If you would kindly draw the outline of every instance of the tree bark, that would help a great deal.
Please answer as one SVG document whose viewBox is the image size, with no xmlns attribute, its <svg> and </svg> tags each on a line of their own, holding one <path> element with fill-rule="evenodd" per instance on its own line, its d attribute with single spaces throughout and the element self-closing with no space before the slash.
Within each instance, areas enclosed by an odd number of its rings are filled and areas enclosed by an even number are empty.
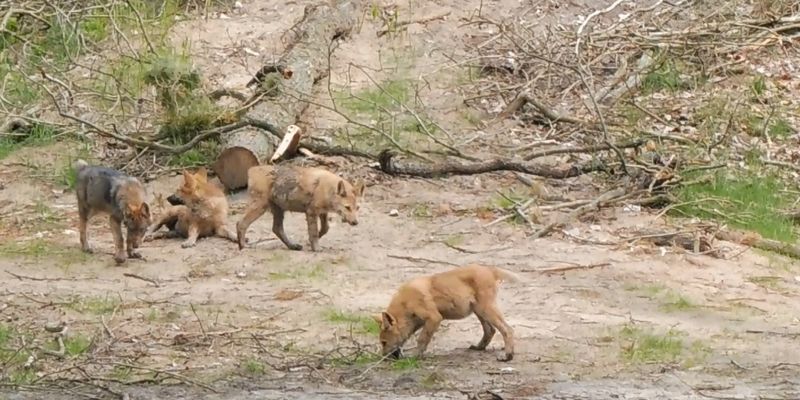
<svg viewBox="0 0 800 400">
<path fill-rule="evenodd" d="M 350 32 L 357 22 L 357 5 L 355 1 L 347 0 L 310 6 L 305 7 L 303 18 L 290 30 L 295 34 L 280 61 L 276 62 L 285 72 L 269 72 L 280 76 L 274 81 L 281 82 L 276 94 L 266 98 L 248 110 L 245 117 L 270 122 L 280 132 L 285 132 L 288 126 L 295 123 L 308 106 L 307 100 L 311 95 L 314 83 L 327 76 L 329 72 L 328 59 L 331 41 Z M 223 147 L 212 168 L 226 189 L 231 190 L 242 188 L 246 185 L 248 169 L 269 159 L 273 151 L 273 146 L 268 137 L 263 140 L 255 139 L 256 135 L 266 136 L 268 133 L 252 127 L 227 134 L 222 140 Z M 269 81 L 264 76 L 256 81 Z M 260 70 L 269 70 L 268 65 Z M 285 73 L 287 69 L 292 73 Z"/>
<path fill-rule="evenodd" d="M 512 171 L 525 173 L 542 177 L 557 179 L 564 179 L 579 176 L 590 172 L 607 170 L 606 166 L 599 162 L 592 162 L 584 164 L 577 164 L 558 166 L 498 159 L 468 163 L 452 162 L 446 162 L 435 164 L 423 164 L 415 162 L 399 161 L 394 159 L 395 154 L 389 150 L 383 150 L 379 156 L 380 169 L 384 172 L 391 175 L 407 175 L 428 178 L 440 177 L 450 175 L 468 175 L 499 171 Z"/>
</svg>

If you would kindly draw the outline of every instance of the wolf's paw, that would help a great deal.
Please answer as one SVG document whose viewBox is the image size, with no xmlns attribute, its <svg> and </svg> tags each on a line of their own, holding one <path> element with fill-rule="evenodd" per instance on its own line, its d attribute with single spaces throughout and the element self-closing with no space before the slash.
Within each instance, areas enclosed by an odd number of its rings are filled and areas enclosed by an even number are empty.
<svg viewBox="0 0 800 400">
<path fill-rule="evenodd" d="M 470 345 L 468 349 L 470 350 L 477 351 L 484 351 L 486 348 L 486 346 L 472 345 Z"/>
<path fill-rule="evenodd" d="M 190 248 L 195 246 L 196 244 L 196 242 L 192 241 L 184 241 L 181 245 L 182 248 Z"/>
<path fill-rule="evenodd" d="M 514 357 L 513 353 L 504 353 L 502 354 L 497 356 L 497 360 L 501 362 L 507 362 L 513 360 L 513 356 Z"/>
<path fill-rule="evenodd" d="M 125 262 L 127 258 L 125 254 L 123 253 L 122 253 L 115 254 L 114 259 L 114 260 L 118 265 L 121 264 L 125 263 Z"/>
<path fill-rule="evenodd" d="M 128 257 L 131 258 L 138 259 L 142 259 L 143 257 L 140 252 L 134 250 L 128 252 Z"/>
<path fill-rule="evenodd" d="M 286 246 L 291 250 L 298 251 L 299 251 L 303 249 L 303 246 L 299 244 L 295 243 L 293 243 Z"/>
<path fill-rule="evenodd" d="M 88 246 L 86 246 L 82 248 L 82 251 L 88 254 L 94 254 L 94 249 Z"/>
</svg>

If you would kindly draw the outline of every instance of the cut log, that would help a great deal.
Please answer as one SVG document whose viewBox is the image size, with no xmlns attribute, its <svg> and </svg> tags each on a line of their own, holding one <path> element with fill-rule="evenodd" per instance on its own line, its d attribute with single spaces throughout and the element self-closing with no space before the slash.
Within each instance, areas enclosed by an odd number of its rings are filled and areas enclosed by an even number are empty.
<svg viewBox="0 0 800 400">
<path fill-rule="evenodd" d="M 259 165 L 266 160 L 260 157 L 267 157 L 272 151 L 272 143 L 265 133 L 257 129 L 247 128 L 222 136 L 223 149 L 216 161 L 212 164 L 211 168 L 227 190 L 237 190 L 247 186 L 247 175 L 239 172 L 246 171 L 251 167 Z"/>
<path fill-rule="evenodd" d="M 278 62 L 270 65 L 279 65 L 292 74 L 283 74 L 278 94 L 273 97 L 266 97 L 259 103 L 250 108 L 244 117 L 268 122 L 280 132 L 286 132 L 288 126 L 294 124 L 308 106 L 308 100 L 311 95 L 314 83 L 327 76 L 329 69 L 328 61 L 331 41 L 347 34 L 356 24 L 358 16 L 357 1 L 335 1 L 305 7 L 303 18 L 291 30 L 293 37 L 287 46 L 287 50 Z M 226 135 L 231 138 L 222 138 L 223 147 L 212 168 L 226 189 L 233 190 L 241 188 L 246 185 L 248 168 L 258 163 L 262 163 L 270 159 L 273 149 L 269 140 L 265 140 L 268 146 L 250 146 L 247 137 L 254 138 L 253 131 L 260 134 L 261 130 L 251 128 Z"/>
</svg>

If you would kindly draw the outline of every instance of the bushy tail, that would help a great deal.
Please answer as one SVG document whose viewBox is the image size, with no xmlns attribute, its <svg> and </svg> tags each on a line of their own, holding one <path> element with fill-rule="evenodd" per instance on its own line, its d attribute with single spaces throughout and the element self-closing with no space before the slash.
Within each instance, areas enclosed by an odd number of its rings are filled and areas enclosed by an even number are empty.
<svg viewBox="0 0 800 400">
<path fill-rule="evenodd" d="M 74 164 L 74 169 L 78 172 L 85 168 L 89 165 L 86 161 L 82 159 L 78 159 Z"/>
<path fill-rule="evenodd" d="M 509 271 L 498 267 L 494 267 L 496 279 L 505 281 L 513 283 L 517 283 L 522 281 L 522 278 L 520 276 Z"/>
</svg>

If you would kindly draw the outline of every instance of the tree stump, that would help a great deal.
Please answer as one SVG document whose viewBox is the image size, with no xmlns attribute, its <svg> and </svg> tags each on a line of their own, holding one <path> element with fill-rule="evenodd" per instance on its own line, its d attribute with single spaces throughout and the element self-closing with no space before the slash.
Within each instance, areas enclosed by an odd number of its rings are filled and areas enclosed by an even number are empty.
<svg viewBox="0 0 800 400">
<path fill-rule="evenodd" d="M 356 25 L 358 14 L 356 1 L 349 0 L 306 6 L 302 20 L 290 31 L 295 35 L 287 46 L 287 50 L 276 64 L 292 73 L 270 72 L 280 76 L 277 94 L 267 97 L 248 111 L 244 117 L 272 123 L 280 132 L 285 132 L 288 126 L 295 123 L 306 109 L 315 83 L 328 75 L 329 71 L 328 58 L 331 41 L 348 33 Z M 220 153 L 212 167 L 227 190 L 241 189 L 246 186 L 248 169 L 269 159 L 273 150 L 272 142 L 265 137 L 260 140 L 258 134 L 263 136 L 269 133 L 253 128 L 240 130 L 221 137 L 223 145 Z M 260 70 L 271 70 L 263 66 Z M 268 81 L 265 76 L 260 81 Z"/>
</svg>

